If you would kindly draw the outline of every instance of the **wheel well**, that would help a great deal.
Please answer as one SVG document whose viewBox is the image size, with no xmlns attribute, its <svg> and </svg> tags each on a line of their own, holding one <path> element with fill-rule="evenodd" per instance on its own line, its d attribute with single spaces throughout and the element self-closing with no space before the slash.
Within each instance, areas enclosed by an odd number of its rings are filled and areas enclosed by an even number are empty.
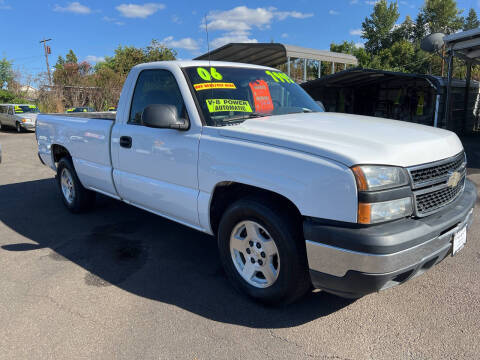
<svg viewBox="0 0 480 360">
<path fill-rule="evenodd" d="M 71 156 L 67 149 L 64 147 L 60 145 L 55 144 L 51 146 L 51 149 L 53 157 L 55 163 L 59 162 L 63 157 L 67 157 L 71 158 Z"/>
<path fill-rule="evenodd" d="M 287 212 L 299 227 L 299 231 L 303 233 L 302 224 L 302 215 L 294 203 L 287 198 L 275 192 L 249 185 L 233 182 L 224 182 L 217 184 L 214 190 L 210 206 L 210 222 L 213 233 L 216 235 L 222 215 L 231 204 L 240 199 L 248 197 L 266 201 L 274 203 L 275 207 Z"/>
</svg>

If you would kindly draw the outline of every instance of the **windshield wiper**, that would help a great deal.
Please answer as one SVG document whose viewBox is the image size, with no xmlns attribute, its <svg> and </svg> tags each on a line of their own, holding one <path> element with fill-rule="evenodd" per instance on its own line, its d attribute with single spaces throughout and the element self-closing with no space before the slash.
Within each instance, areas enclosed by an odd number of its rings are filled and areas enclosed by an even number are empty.
<svg viewBox="0 0 480 360">
<path fill-rule="evenodd" d="M 236 121 L 249 119 L 263 117 L 271 115 L 269 114 L 261 113 L 257 112 L 254 112 L 250 113 L 233 116 L 222 120 L 225 122 L 234 122 Z"/>
</svg>

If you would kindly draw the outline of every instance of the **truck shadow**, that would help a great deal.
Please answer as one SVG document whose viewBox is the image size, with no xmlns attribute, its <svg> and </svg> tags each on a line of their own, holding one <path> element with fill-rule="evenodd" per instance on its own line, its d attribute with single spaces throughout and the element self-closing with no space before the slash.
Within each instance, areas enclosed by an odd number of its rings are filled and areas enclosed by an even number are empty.
<svg viewBox="0 0 480 360">
<path fill-rule="evenodd" d="M 30 130 L 25 130 L 20 133 L 19 134 L 15 128 L 16 127 L 9 127 L 3 126 L 1 130 L 0 128 L 0 134 L 5 133 L 15 133 L 19 135 L 26 134 L 34 133 L 34 131 Z"/>
<path fill-rule="evenodd" d="M 299 302 L 292 305 L 279 308 L 269 308 L 256 304 L 235 292 L 225 276 L 218 258 L 216 243 L 212 237 L 106 197 L 99 196 L 96 207 L 92 212 L 80 215 L 72 215 L 63 207 L 54 179 L 47 179 L 0 186 L 0 221 L 16 232 L 29 239 L 33 243 L 15 243 L 3 245 L 0 249 L 0 258 L 2 251 L 33 251 L 47 247 L 52 250 L 48 256 L 51 261 L 71 261 L 85 269 L 84 283 L 94 287 L 117 286 L 136 295 L 175 305 L 201 316 L 217 321 L 257 328 L 280 328 L 300 325 L 341 309 L 353 302 L 322 292 L 312 292 Z"/>
</svg>

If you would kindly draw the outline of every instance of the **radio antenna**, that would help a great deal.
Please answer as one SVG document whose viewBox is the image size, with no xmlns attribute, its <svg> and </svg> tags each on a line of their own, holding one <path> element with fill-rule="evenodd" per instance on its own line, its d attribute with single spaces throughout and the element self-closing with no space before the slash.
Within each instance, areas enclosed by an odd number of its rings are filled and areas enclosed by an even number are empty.
<svg viewBox="0 0 480 360">
<path fill-rule="evenodd" d="M 211 67 L 210 64 L 210 55 L 209 38 L 208 29 L 207 18 L 207 14 L 204 15 L 205 25 L 206 35 L 207 43 L 208 59 L 209 63 L 209 67 Z"/>
</svg>

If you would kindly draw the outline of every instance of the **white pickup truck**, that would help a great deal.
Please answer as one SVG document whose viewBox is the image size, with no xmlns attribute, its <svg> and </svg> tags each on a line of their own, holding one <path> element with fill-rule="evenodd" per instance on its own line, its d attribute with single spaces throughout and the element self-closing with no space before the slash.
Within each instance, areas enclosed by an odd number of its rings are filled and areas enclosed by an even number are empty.
<svg viewBox="0 0 480 360">
<path fill-rule="evenodd" d="M 219 252 L 226 273 L 237 289 L 264 303 L 287 303 L 299 298 L 312 286 L 341 296 L 355 298 L 402 283 L 424 272 L 450 254 L 455 254 L 464 246 L 477 194 L 474 185 L 466 177 L 466 158 L 461 142 L 455 134 L 445 130 L 404 122 L 345 114 L 327 113 L 284 73 L 272 68 L 237 63 L 198 61 L 170 61 L 144 64 L 134 67 L 125 82 L 116 114 L 81 114 L 76 117 L 61 115 L 42 115 L 38 117 L 36 132 L 40 160 L 57 172 L 58 185 L 66 207 L 75 213 L 91 208 L 96 191 L 217 237 Z"/>
</svg>

